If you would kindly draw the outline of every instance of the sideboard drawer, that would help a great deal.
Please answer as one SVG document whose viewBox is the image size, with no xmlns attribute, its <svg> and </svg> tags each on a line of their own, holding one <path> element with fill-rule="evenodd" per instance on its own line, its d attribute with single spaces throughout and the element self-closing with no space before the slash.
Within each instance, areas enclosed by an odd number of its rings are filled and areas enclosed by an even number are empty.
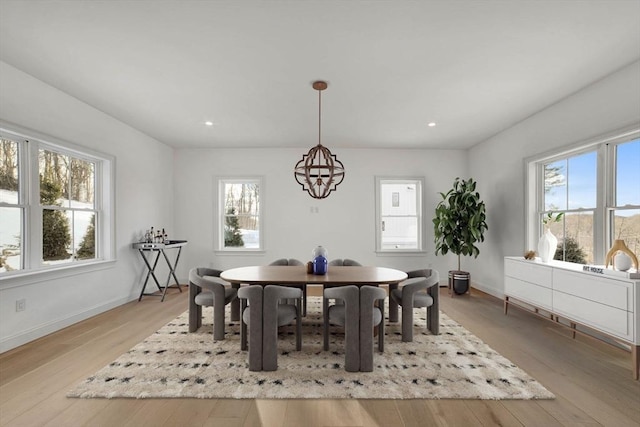
<svg viewBox="0 0 640 427">
<path fill-rule="evenodd" d="M 505 294 L 527 303 L 531 304 L 538 307 L 550 310 L 552 309 L 552 289 L 534 284 L 512 277 L 507 276 L 505 279 Z"/>
<path fill-rule="evenodd" d="M 506 258 L 504 267 L 505 271 L 505 275 L 511 277 L 535 284 L 542 287 L 551 288 L 552 286 L 552 269 L 544 265 L 539 265 L 533 261 L 519 261 L 507 259 Z"/>
<path fill-rule="evenodd" d="M 570 319 L 629 341 L 633 341 L 634 334 L 633 327 L 633 315 L 625 310 L 620 309 L 605 305 L 589 300 L 553 290 L 553 307 L 555 313 L 565 316 Z"/>
<path fill-rule="evenodd" d="M 600 277 L 577 273 L 559 269 L 553 269 L 553 289 L 570 295 L 574 295 L 588 300 L 616 308 L 627 311 L 633 311 L 633 290 L 630 283 L 609 279 L 605 280 Z"/>
</svg>

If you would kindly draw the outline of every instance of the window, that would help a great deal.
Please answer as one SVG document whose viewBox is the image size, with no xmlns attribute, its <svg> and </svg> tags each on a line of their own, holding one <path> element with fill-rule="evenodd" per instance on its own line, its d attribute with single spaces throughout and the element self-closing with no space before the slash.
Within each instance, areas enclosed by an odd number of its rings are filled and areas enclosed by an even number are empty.
<svg viewBox="0 0 640 427">
<path fill-rule="evenodd" d="M 423 184 L 423 178 L 386 178 L 376 177 L 376 212 L 377 226 L 376 230 L 377 242 L 377 252 L 408 252 L 423 251 L 424 235 L 422 198 Z"/>
<path fill-rule="evenodd" d="M 623 239 L 628 247 L 634 254 L 640 254 L 640 138 L 635 140 L 618 144 L 612 145 L 612 162 L 615 166 L 612 172 L 612 187 L 610 193 L 613 199 L 609 205 L 608 226 L 610 233 L 608 242 L 610 247 L 615 239 Z"/>
<path fill-rule="evenodd" d="M 24 198 L 22 188 L 24 187 L 21 175 L 20 161 L 23 156 L 20 143 L 1 137 L 0 142 L 0 260 L 0 272 L 19 270 L 23 269 L 23 260 L 22 256 L 25 209 Z"/>
<path fill-rule="evenodd" d="M 72 266 L 93 261 L 113 259 L 112 171 L 112 159 L 60 142 L 53 143 L 49 137 L 40 139 L 0 129 L 0 274 L 10 276 L 13 272 L 48 269 L 60 266 Z"/>
<path fill-rule="evenodd" d="M 548 214 L 565 213 L 560 221 L 547 224 L 558 239 L 558 246 L 554 259 L 584 264 L 604 264 L 604 256 L 615 239 L 623 239 L 629 248 L 636 253 L 640 247 L 640 132 L 635 131 L 614 137 L 583 144 L 561 153 L 527 160 L 529 197 L 527 246 L 534 249 L 543 230 L 542 221 Z"/>
<path fill-rule="evenodd" d="M 597 180 L 597 154 L 595 150 L 543 164 L 544 174 L 544 190 L 542 196 L 544 206 L 540 213 L 540 220 L 549 213 L 557 214 L 564 213 L 562 220 L 548 225 L 554 235 L 558 238 L 559 246 L 554 258 L 571 262 L 582 263 L 593 263 L 594 257 L 594 220 L 596 208 Z"/>
<path fill-rule="evenodd" d="M 218 224 L 216 228 L 218 232 L 218 249 L 224 251 L 255 251 L 263 249 L 263 236 L 261 232 L 262 211 L 261 194 L 263 187 L 260 178 L 219 178 L 218 183 Z"/>
</svg>

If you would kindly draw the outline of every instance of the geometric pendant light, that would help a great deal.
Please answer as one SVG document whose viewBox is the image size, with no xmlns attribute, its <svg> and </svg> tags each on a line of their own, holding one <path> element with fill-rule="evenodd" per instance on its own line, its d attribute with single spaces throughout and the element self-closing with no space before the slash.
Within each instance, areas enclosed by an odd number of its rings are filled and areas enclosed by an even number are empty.
<svg viewBox="0 0 640 427">
<path fill-rule="evenodd" d="M 327 88 L 327 83 L 323 81 L 317 81 L 312 84 L 314 89 L 318 91 L 318 144 L 309 150 L 295 166 L 294 175 L 296 180 L 311 197 L 318 199 L 326 198 L 343 181 L 345 172 L 343 164 L 337 158 L 330 150 L 321 144 L 321 92 Z"/>
</svg>

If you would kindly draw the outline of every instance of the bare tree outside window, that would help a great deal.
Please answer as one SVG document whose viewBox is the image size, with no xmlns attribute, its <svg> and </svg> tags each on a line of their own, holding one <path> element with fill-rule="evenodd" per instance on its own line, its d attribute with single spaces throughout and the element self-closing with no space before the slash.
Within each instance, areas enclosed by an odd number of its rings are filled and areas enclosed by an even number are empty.
<svg viewBox="0 0 640 427">
<path fill-rule="evenodd" d="M 222 231 L 224 238 L 222 243 L 224 248 L 233 248 L 258 249 L 260 245 L 260 181 L 249 179 L 228 180 L 222 180 L 220 188 L 224 196 L 222 201 L 224 212 L 223 218 Z"/>
<path fill-rule="evenodd" d="M 95 164 L 87 161 L 49 150 L 39 150 L 40 200 L 43 209 L 43 261 L 71 261 L 75 259 L 95 259 Z"/>
</svg>

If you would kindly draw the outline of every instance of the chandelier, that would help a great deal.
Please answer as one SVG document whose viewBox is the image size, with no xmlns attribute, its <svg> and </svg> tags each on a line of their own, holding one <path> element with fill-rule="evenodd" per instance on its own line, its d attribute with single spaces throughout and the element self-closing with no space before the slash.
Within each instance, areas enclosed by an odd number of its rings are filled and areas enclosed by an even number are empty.
<svg viewBox="0 0 640 427">
<path fill-rule="evenodd" d="M 295 166 L 294 175 L 297 182 L 303 187 L 303 191 L 307 191 L 312 198 L 321 199 L 328 197 L 344 179 L 344 166 L 330 150 L 321 144 L 321 92 L 327 88 L 327 83 L 323 81 L 317 81 L 312 84 L 314 89 L 318 91 L 318 144 L 310 149 Z"/>
</svg>

